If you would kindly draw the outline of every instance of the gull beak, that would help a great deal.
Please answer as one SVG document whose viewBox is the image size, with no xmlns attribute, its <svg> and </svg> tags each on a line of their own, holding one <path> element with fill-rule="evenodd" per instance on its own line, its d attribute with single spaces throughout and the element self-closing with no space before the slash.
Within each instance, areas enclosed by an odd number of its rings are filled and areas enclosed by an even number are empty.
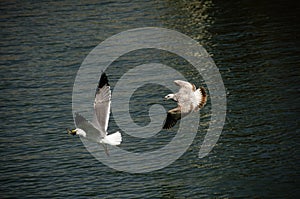
<svg viewBox="0 0 300 199">
<path fill-rule="evenodd" d="M 73 136 L 76 135 L 77 130 L 75 129 L 71 130 L 73 129 L 68 129 L 67 127 L 66 131 L 67 129 L 68 134 L 73 135 Z"/>
</svg>

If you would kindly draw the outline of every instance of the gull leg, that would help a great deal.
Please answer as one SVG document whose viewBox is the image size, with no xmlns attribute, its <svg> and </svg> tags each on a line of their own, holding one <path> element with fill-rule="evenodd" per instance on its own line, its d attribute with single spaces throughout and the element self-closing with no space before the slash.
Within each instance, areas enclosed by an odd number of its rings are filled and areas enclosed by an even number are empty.
<svg viewBox="0 0 300 199">
<path fill-rule="evenodd" d="M 104 149 L 107 156 L 110 156 L 109 153 L 107 145 L 102 143 L 101 145 L 102 145 Z"/>
</svg>

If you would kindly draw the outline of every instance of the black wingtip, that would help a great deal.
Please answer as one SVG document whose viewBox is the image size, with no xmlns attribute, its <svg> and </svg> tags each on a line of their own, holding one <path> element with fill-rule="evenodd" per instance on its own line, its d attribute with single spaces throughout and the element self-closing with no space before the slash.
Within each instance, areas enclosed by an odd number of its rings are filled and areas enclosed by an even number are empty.
<svg viewBox="0 0 300 199">
<path fill-rule="evenodd" d="M 98 85 L 97 89 L 101 89 L 102 87 L 106 85 L 109 86 L 108 80 L 107 76 L 105 72 L 104 71 L 101 75 Z"/>
</svg>

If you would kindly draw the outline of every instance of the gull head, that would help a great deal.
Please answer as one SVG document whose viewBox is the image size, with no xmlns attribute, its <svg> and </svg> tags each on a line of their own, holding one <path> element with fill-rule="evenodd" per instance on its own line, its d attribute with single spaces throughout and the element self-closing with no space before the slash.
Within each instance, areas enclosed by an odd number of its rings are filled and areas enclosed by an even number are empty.
<svg viewBox="0 0 300 199">
<path fill-rule="evenodd" d="M 67 129 L 68 134 L 73 135 L 73 136 L 76 135 L 77 131 L 77 129 L 68 129 L 67 127 L 66 131 Z"/>
<path fill-rule="evenodd" d="M 77 129 L 66 129 L 68 133 L 69 134 L 75 136 L 73 135 L 83 136 L 81 137 L 86 137 L 86 132 L 83 130 L 79 128 L 75 128 Z"/>
<path fill-rule="evenodd" d="M 169 94 L 165 96 L 164 99 L 164 100 L 168 100 L 171 99 L 175 101 L 177 101 L 177 99 L 175 95 L 176 94 Z"/>
</svg>

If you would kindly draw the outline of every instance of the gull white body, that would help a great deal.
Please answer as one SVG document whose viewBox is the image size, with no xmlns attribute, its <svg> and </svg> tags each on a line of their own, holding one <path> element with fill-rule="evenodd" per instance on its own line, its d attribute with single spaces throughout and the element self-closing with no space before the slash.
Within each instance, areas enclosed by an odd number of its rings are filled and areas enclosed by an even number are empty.
<svg viewBox="0 0 300 199">
<path fill-rule="evenodd" d="M 120 132 L 118 131 L 112 134 L 108 134 L 107 130 L 108 126 L 110 113 L 111 97 L 111 92 L 107 77 L 105 73 L 102 73 L 98 85 L 95 96 L 94 105 L 94 118 L 92 122 L 90 122 L 77 112 L 74 119 L 77 128 L 73 130 L 68 130 L 69 133 L 73 135 L 77 135 L 86 139 L 90 141 L 98 143 L 103 145 L 108 156 L 108 152 L 106 144 L 111 145 L 119 145 L 122 141 L 122 137 Z"/>
<path fill-rule="evenodd" d="M 174 83 L 180 87 L 179 91 L 177 93 L 173 94 L 168 94 L 165 98 L 166 100 L 171 99 L 177 102 L 177 107 L 168 111 L 167 117 L 164 124 L 163 128 L 166 129 L 172 128 L 176 123 L 179 120 L 189 114 L 189 113 L 198 111 L 206 104 L 207 98 L 206 92 L 204 88 L 200 86 L 197 90 L 195 85 L 185 81 L 179 80 L 175 80 Z"/>
<path fill-rule="evenodd" d="M 76 135 L 80 136 L 84 138 L 86 138 L 92 141 L 97 142 L 101 144 L 118 145 L 121 143 L 122 139 L 121 135 L 118 131 L 112 134 L 104 136 L 104 138 L 99 137 L 99 139 L 95 140 L 91 140 L 87 135 L 87 133 L 83 130 L 79 128 L 76 128 L 75 131 L 76 131 Z"/>
</svg>

